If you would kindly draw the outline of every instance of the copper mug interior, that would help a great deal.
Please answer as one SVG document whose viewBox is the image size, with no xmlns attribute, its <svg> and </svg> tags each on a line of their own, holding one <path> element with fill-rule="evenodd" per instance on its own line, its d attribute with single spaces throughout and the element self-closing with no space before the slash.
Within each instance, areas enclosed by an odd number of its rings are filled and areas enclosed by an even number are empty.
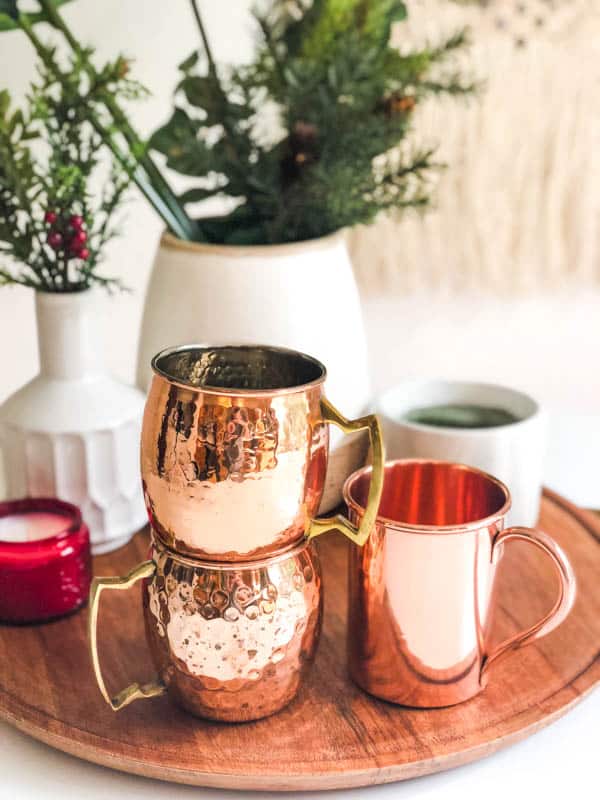
<svg viewBox="0 0 600 800">
<path fill-rule="evenodd" d="M 559 546 L 548 536 L 534 529 L 504 527 L 511 497 L 506 486 L 492 476 L 466 465 L 426 460 L 400 460 L 387 463 L 375 529 L 363 549 L 351 548 L 349 558 L 349 666 L 352 679 L 367 692 L 392 702 L 415 707 L 449 706 L 469 699 L 484 688 L 490 665 L 511 651 L 550 632 L 565 619 L 575 600 L 575 579 L 570 564 Z M 511 540 L 530 542 L 549 556 L 557 571 L 560 589 L 554 607 L 543 619 L 491 650 L 490 639 L 496 601 L 496 573 L 504 547 Z M 353 474 L 345 484 L 344 495 L 354 522 L 360 520 L 371 478 L 368 467 Z"/>
</svg>

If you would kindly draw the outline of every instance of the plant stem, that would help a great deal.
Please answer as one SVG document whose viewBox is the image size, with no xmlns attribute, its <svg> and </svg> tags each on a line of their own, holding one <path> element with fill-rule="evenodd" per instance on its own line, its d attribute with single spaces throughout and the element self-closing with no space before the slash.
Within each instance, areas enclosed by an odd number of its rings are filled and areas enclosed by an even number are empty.
<svg viewBox="0 0 600 800">
<path fill-rule="evenodd" d="M 218 75 L 216 67 L 216 63 L 212 54 L 211 48 L 201 16 L 196 0 L 190 0 L 193 12 L 202 40 L 208 63 L 209 72 L 219 85 L 220 89 L 220 84 L 218 80 Z"/>
<path fill-rule="evenodd" d="M 218 93 L 222 102 L 224 111 L 221 123 L 226 134 L 234 143 L 235 140 L 235 132 L 229 124 L 225 110 L 229 103 L 226 93 L 221 84 L 215 62 L 206 32 L 196 0 L 190 0 L 192 8 L 202 40 L 208 63 L 209 73 L 213 80 Z"/>
<path fill-rule="evenodd" d="M 209 74 L 214 81 L 214 85 L 219 95 L 223 110 L 221 122 L 225 136 L 230 142 L 230 157 L 238 174 L 243 181 L 247 173 L 248 166 L 239 156 L 238 138 L 235 128 L 230 125 L 227 110 L 229 99 L 220 81 L 215 61 L 197 2 L 197 0 L 190 0 L 192 9 L 202 41 L 208 64 Z M 247 193 L 246 200 L 250 207 L 257 208 L 253 194 Z"/>
<path fill-rule="evenodd" d="M 146 186 L 140 185 L 139 180 L 141 173 L 137 168 L 133 175 L 134 180 L 165 221 L 174 234 L 184 239 L 194 240 L 196 232 L 196 225 L 190 218 L 151 157 L 145 150 L 145 144 L 131 125 L 126 115 L 109 92 L 103 92 L 102 101 L 112 117 L 117 127 L 127 142 L 130 156 L 137 165 L 142 168 L 152 187 L 153 191 L 149 193 Z M 86 69 L 92 80 L 97 80 L 98 76 L 94 67 L 57 10 L 50 0 L 37 0 L 51 25 L 61 32 L 72 49 Z M 161 201 L 157 207 L 153 198 L 160 197 Z M 165 208 L 169 213 L 165 216 Z M 100 135 L 105 136 L 104 130 Z"/>
<path fill-rule="evenodd" d="M 257 14 L 255 16 L 257 23 L 260 28 L 268 50 L 270 53 L 278 76 L 282 86 L 285 86 L 285 81 L 284 66 L 279 57 L 275 43 L 273 39 L 272 33 L 267 21 L 267 19 Z"/>
<path fill-rule="evenodd" d="M 62 285 L 63 291 L 67 291 L 69 285 L 68 268 L 68 259 L 66 251 L 60 251 L 62 259 Z"/>
<path fill-rule="evenodd" d="M 115 158 L 131 176 L 142 193 L 162 218 L 170 230 L 180 238 L 185 239 L 193 238 L 194 223 L 185 215 L 189 225 L 181 224 L 180 218 L 154 185 L 144 169 L 144 165 L 134 158 L 134 164 L 128 155 L 122 151 L 112 134 L 93 111 L 91 107 L 87 107 L 87 115 L 90 123 L 98 133 Z M 20 26 L 31 42 L 42 61 L 51 73 L 56 77 L 57 81 L 62 82 L 62 75 L 55 64 L 50 51 L 43 44 L 35 33 L 26 15 L 21 15 L 19 19 Z M 182 211 L 181 207 L 176 200 L 178 210 Z"/>
<path fill-rule="evenodd" d="M 55 275 L 54 271 L 51 265 L 44 262 L 44 244 L 42 241 L 39 231 L 35 227 L 35 223 L 32 223 L 33 229 L 33 235 L 37 241 L 40 252 L 42 258 L 39 265 L 41 270 L 47 273 L 50 286 L 54 287 L 56 286 Z"/>
</svg>

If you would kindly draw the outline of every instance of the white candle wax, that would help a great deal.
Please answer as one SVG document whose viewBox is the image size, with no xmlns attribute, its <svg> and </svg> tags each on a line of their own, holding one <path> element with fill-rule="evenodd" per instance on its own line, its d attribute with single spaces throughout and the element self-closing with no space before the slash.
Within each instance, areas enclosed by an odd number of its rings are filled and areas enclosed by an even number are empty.
<svg viewBox="0 0 600 800">
<path fill-rule="evenodd" d="M 32 511 L 15 514 L 0 518 L 0 541 L 11 542 L 24 542 L 44 540 L 68 529 L 72 521 L 71 517 L 52 512 Z"/>
</svg>

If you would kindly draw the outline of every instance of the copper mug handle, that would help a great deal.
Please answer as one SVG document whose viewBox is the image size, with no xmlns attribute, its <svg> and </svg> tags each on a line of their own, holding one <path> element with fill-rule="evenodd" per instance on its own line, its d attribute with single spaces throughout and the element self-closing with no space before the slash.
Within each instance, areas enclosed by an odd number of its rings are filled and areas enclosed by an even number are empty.
<svg viewBox="0 0 600 800">
<path fill-rule="evenodd" d="M 139 580 L 152 577 L 156 569 L 155 563 L 151 560 L 142 563 L 136 567 L 125 577 L 97 577 L 93 579 L 90 594 L 88 624 L 88 639 L 94 672 L 98 686 L 103 697 L 113 711 L 118 711 L 138 699 L 160 696 L 166 692 L 166 686 L 159 682 L 153 682 L 142 685 L 134 683 L 122 690 L 112 698 L 109 694 L 105 684 L 100 665 L 97 643 L 97 626 L 100 596 L 103 590 L 107 589 L 125 590 L 129 588 Z"/>
<path fill-rule="evenodd" d="M 544 617 L 534 624 L 504 641 L 484 657 L 481 673 L 482 678 L 488 667 L 510 652 L 534 641 L 548 634 L 562 623 L 571 611 L 576 597 L 576 579 L 572 568 L 564 552 L 552 538 L 540 531 L 522 527 L 512 527 L 498 533 L 493 540 L 491 558 L 493 563 L 497 563 L 503 545 L 512 540 L 520 540 L 536 546 L 550 557 L 559 579 L 559 594 L 553 607 Z"/>
<path fill-rule="evenodd" d="M 376 521 L 384 480 L 384 465 L 385 457 L 382 433 L 380 424 L 376 415 L 372 414 L 353 420 L 345 418 L 326 398 L 321 398 L 321 409 L 324 422 L 334 424 L 347 434 L 366 429 L 369 433 L 372 456 L 372 469 L 369 493 L 365 510 L 357 528 L 347 518 L 340 514 L 324 518 L 311 520 L 306 533 L 307 539 L 312 539 L 331 530 L 338 530 L 358 546 L 363 546 L 366 542 Z"/>
</svg>

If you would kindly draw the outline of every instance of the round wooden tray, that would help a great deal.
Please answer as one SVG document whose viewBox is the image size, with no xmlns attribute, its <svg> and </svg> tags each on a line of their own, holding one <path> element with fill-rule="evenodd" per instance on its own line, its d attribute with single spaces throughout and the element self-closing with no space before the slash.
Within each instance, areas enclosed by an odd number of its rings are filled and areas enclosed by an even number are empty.
<svg viewBox="0 0 600 800">
<path fill-rule="evenodd" d="M 86 641 L 86 610 L 65 620 L 32 627 L 0 627 L 0 716 L 32 736 L 76 756 L 120 770 L 166 780 L 204 786 L 267 790 L 343 788 L 396 781 L 445 769 L 478 759 L 539 730 L 566 712 L 600 681 L 600 519 L 547 492 L 543 502 L 541 527 L 555 537 L 570 557 L 578 579 L 578 599 L 569 620 L 544 640 L 510 656 L 492 671 L 488 688 L 475 699 L 454 708 L 426 711 L 400 708 L 369 697 L 348 681 L 345 665 L 346 607 L 346 543 L 341 537 L 329 535 L 320 542 L 326 597 L 325 623 L 317 659 L 300 695 L 286 710 L 266 720 L 240 725 L 201 722 L 172 706 L 166 697 L 137 702 L 115 715 L 102 700 L 93 677 Z M 103 666 L 111 688 L 120 688 L 133 680 L 151 679 L 152 670 L 144 638 L 138 586 L 131 594 L 113 593 L 104 598 L 100 621 Z M 497 637 L 503 637 L 540 616 L 553 600 L 555 588 L 549 564 L 530 547 L 516 545 L 508 550 L 502 567 Z M 97 574 L 123 574 L 147 555 L 147 533 L 139 533 L 128 546 L 94 561 Z"/>
</svg>

